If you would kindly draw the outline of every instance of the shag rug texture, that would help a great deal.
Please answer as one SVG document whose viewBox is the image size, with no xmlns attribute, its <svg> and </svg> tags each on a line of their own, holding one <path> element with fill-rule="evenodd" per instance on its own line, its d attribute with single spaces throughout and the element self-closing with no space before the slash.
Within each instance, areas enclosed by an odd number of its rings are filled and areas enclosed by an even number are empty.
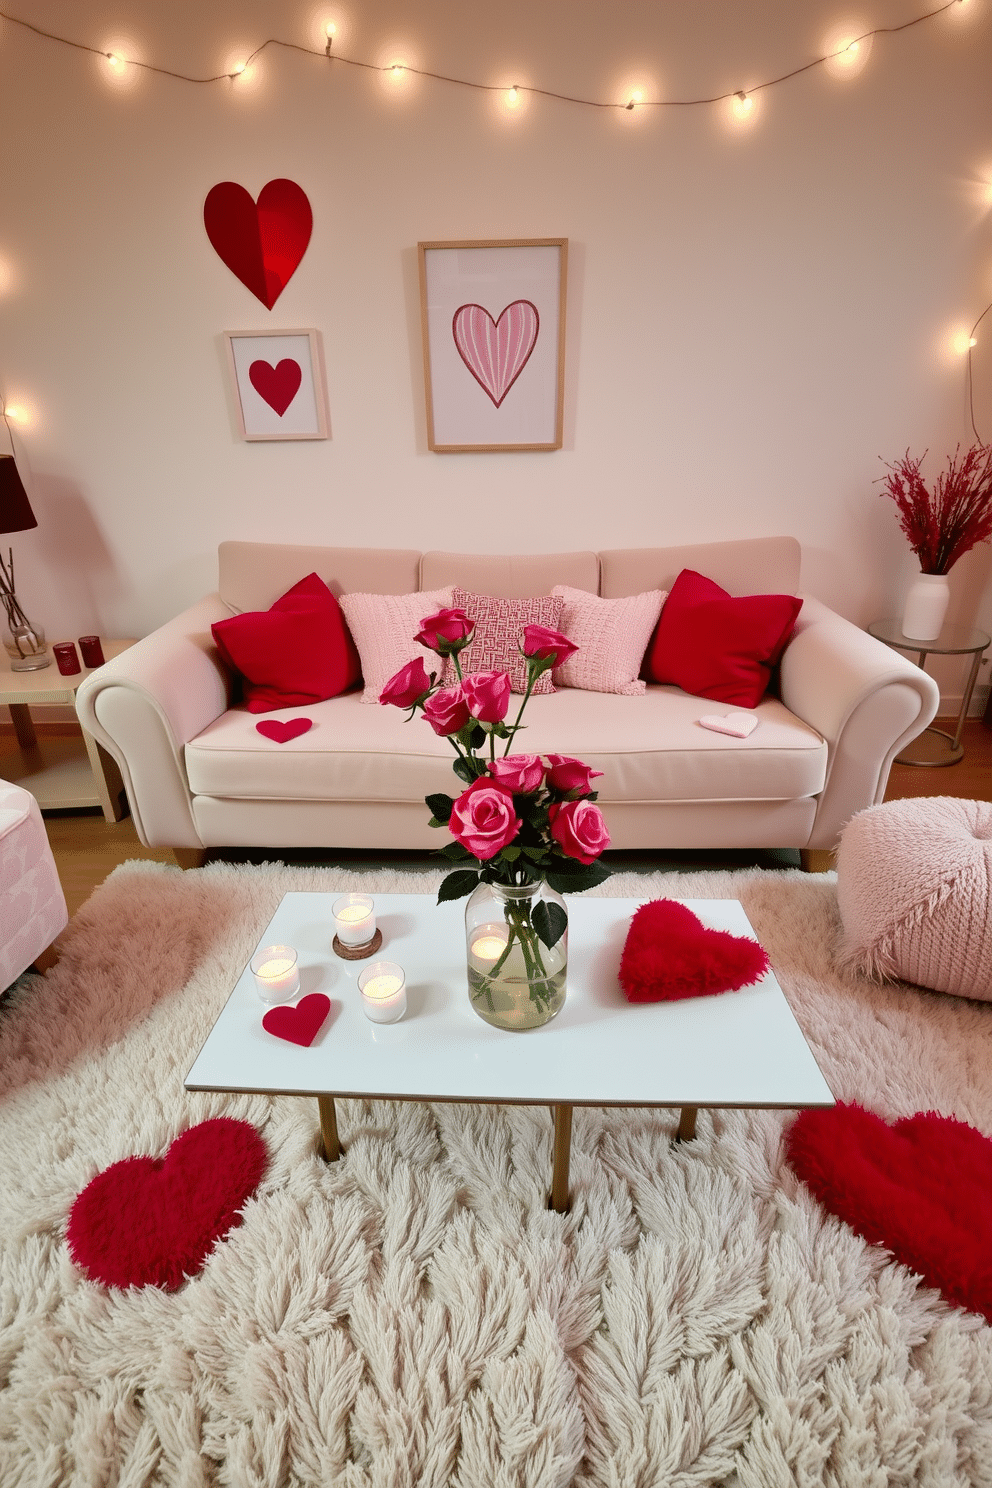
<svg viewBox="0 0 992 1488">
<path fill-rule="evenodd" d="M 992 1330 L 826 1212 L 784 1162 L 785 1112 L 700 1112 L 698 1140 L 673 1146 L 676 1111 L 575 1109 L 570 1214 L 547 1209 L 553 1133 L 548 1109 L 340 1101 L 343 1160 L 330 1166 L 320 1159 L 314 1100 L 185 1093 L 183 1076 L 285 890 L 430 890 L 441 875 L 215 866 L 187 873 L 144 862 L 117 869 L 63 934 L 61 962 L 43 978 L 25 978 L 0 1004 L 0 1482 L 6 1487 L 341 1485 L 345 1488 L 551 1488 L 571 1484 L 624 1488 L 866 1488 L 992 1484 Z M 992 1134 L 992 1007 L 898 985 L 881 987 L 837 970 L 838 920 L 834 877 L 755 871 L 615 877 L 595 893 L 741 899 L 834 1093 L 891 1119 L 933 1109 Z M 252 1122 L 266 1142 L 271 1161 L 242 1221 L 180 1290 L 110 1289 L 88 1280 L 70 1261 L 65 1230 L 74 1196 L 105 1166 L 138 1153 L 160 1158 L 181 1131 L 218 1114 Z"/>
</svg>

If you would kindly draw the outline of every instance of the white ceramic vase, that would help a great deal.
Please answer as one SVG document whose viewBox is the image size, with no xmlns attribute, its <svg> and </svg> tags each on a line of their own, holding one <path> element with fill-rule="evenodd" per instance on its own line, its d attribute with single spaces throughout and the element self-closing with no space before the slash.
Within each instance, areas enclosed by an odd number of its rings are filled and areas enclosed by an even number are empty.
<svg viewBox="0 0 992 1488">
<path fill-rule="evenodd" d="M 948 577 L 944 574 L 927 574 L 920 572 L 907 593 L 902 622 L 903 635 L 909 639 L 924 641 L 936 639 L 940 633 L 949 603 L 950 593 Z"/>
</svg>

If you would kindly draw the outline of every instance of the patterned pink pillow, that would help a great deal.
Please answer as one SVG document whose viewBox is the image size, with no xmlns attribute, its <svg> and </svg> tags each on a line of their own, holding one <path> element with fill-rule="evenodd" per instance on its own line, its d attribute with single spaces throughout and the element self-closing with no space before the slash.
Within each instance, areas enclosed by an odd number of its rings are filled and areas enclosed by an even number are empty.
<svg viewBox="0 0 992 1488">
<path fill-rule="evenodd" d="M 451 588 L 432 591 L 422 591 L 400 596 L 364 593 L 349 593 L 340 595 L 340 606 L 358 651 L 364 683 L 362 702 L 378 704 L 380 695 L 387 681 L 409 662 L 420 656 L 429 672 L 442 670 L 437 654 L 416 643 L 413 638 L 420 629 L 422 620 L 451 604 Z"/>
<path fill-rule="evenodd" d="M 604 599 L 585 591 L 561 585 L 554 588 L 553 594 L 563 599 L 561 629 L 579 649 L 552 673 L 555 686 L 629 695 L 643 694 L 646 685 L 639 675 L 645 653 L 659 619 L 666 591 L 651 591 L 628 597 Z"/>
<path fill-rule="evenodd" d="M 459 654 L 462 674 L 500 669 L 509 673 L 512 692 L 523 694 L 526 690 L 527 667 L 525 659 L 518 649 L 524 627 L 529 624 L 538 624 L 560 631 L 563 600 L 557 596 L 505 599 L 475 594 L 454 586 L 452 607 L 464 609 L 476 627 L 472 643 Z M 533 689 L 534 694 L 555 692 L 550 671 L 545 671 Z M 445 672 L 445 679 L 452 682 L 456 676 L 453 663 L 449 660 Z"/>
</svg>

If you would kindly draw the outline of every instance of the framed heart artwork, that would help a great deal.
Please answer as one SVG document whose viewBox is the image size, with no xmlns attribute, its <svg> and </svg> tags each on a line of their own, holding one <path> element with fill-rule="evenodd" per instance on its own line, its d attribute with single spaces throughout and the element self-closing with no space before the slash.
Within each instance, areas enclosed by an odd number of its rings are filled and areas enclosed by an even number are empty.
<svg viewBox="0 0 992 1488">
<path fill-rule="evenodd" d="M 322 352 L 319 333 L 312 329 L 225 332 L 237 424 L 241 437 L 247 441 L 325 439 L 329 436 Z"/>
<path fill-rule="evenodd" d="M 558 450 L 562 447 L 567 238 L 419 243 L 419 258 L 428 444 L 433 451 Z"/>
</svg>

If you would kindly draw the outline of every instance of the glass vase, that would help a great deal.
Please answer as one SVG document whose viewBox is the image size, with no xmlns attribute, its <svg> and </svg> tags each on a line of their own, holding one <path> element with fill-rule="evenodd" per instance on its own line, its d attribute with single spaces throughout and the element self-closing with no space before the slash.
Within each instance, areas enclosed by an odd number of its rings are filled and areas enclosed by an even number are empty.
<svg viewBox="0 0 992 1488">
<path fill-rule="evenodd" d="M 548 1022 L 559 1012 L 565 1000 L 567 961 L 567 911 L 564 899 L 543 881 L 520 886 L 481 883 L 470 896 L 465 913 L 468 984 L 471 1006 L 480 1017 L 495 1027 L 515 1031 L 534 1029 Z"/>
<path fill-rule="evenodd" d="M 11 670 L 16 671 L 38 670 L 51 664 L 51 658 L 47 649 L 44 630 L 39 626 L 32 623 L 13 620 L 8 615 L 6 627 L 3 632 L 3 645 L 11 660 Z"/>
</svg>

